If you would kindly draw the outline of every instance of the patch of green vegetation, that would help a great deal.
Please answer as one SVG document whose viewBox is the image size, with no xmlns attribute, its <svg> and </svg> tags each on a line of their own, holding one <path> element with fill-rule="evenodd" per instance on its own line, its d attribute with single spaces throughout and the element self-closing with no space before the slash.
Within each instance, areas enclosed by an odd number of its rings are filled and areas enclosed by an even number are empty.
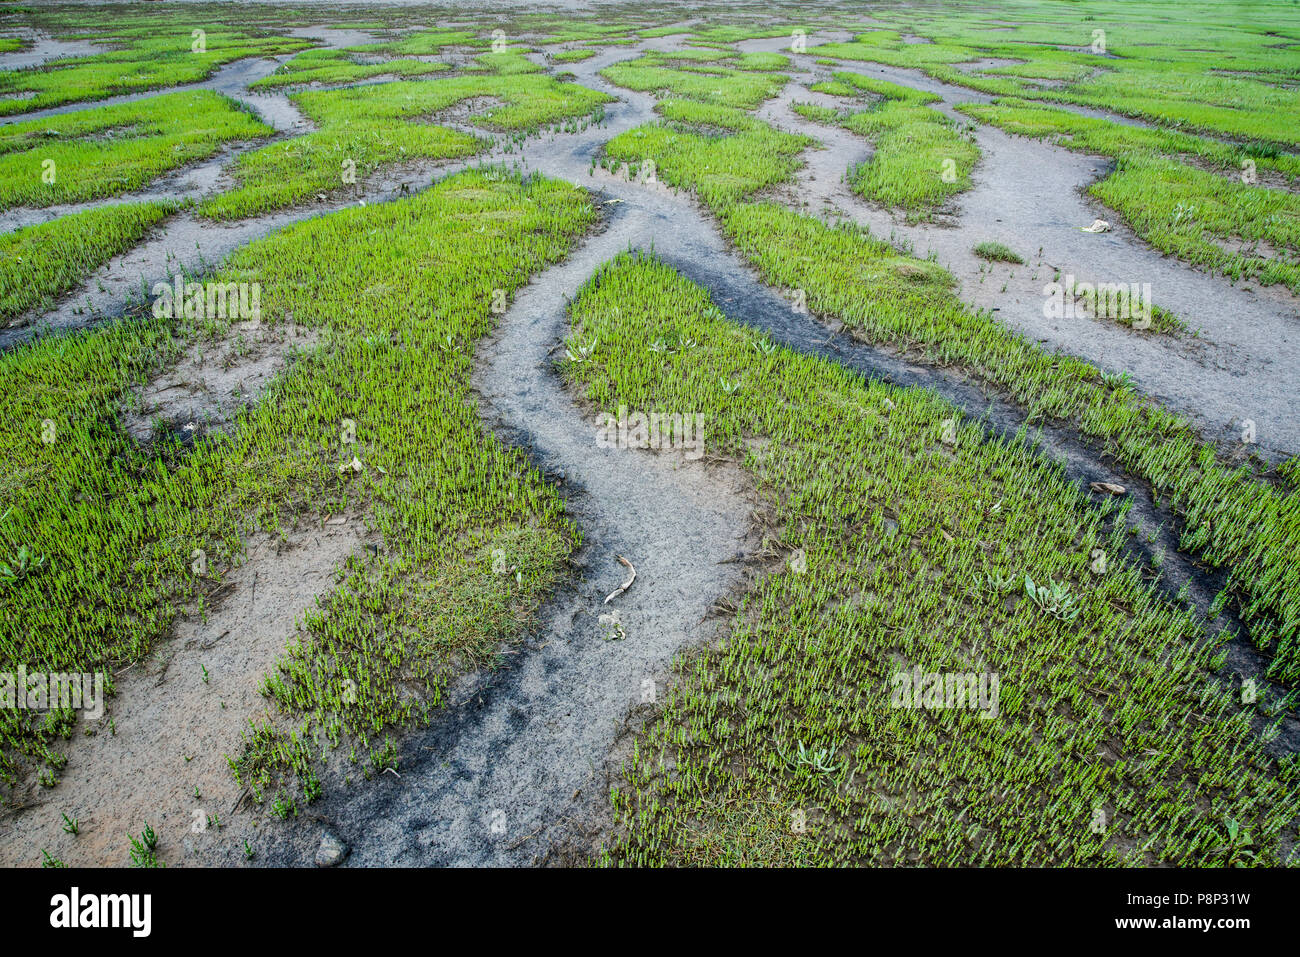
<svg viewBox="0 0 1300 957">
<path fill-rule="evenodd" d="M 931 94 L 850 73 L 836 73 L 834 83 L 881 97 L 873 107 L 842 116 L 826 110 L 797 108 L 802 115 L 820 122 L 831 121 L 870 140 L 875 148 L 870 159 L 849 171 L 851 189 L 861 196 L 905 211 L 910 221 L 925 219 L 952 196 L 970 188 L 969 174 L 981 155 L 977 145 L 943 114 L 923 104 L 937 98 Z"/>
<path fill-rule="evenodd" d="M 1129 156 L 1116 165 L 1116 173 L 1088 189 L 1104 203 L 1122 213 L 1135 232 L 1157 248 L 1196 265 L 1201 265 L 1236 279 L 1252 279 L 1264 285 L 1281 284 L 1300 294 L 1300 195 L 1244 184 L 1166 158 Z"/>
<path fill-rule="evenodd" d="M 1077 81 L 1093 73 L 1098 67 L 1093 63 L 1081 63 L 1073 60 L 1049 59 L 1040 56 L 1026 62 L 1000 67 L 991 68 L 978 71 L 982 76 L 1002 76 L 1055 81 Z"/>
<path fill-rule="evenodd" d="M 1180 547 L 1214 566 L 1228 569 L 1228 593 L 1239 598 L 1241 616 L 1257 646 L 1272 653 L 1269 676 L 1284 683 L 1300 681 L 1300 566 L 1291 557 L 1300 553 L 1300 493 L 1255 480 L 1254 469 L 1220 460 L 1213 447 L 1201 442 L 1191 424 L 1125 388 L 1110 388 L 1095 365 L 1070 357 L 1051 354 L 997 322 L 990 314 L 969 309 L 952 293 L 953 278 L 937 264 L 904 255 L 853 223 L 834 226 L 771 203 L 744 202 L 745 198 L 794 171 L 795 156 L 759 162 L 750 154 L 782 143 L 782 133 L 757 127 L 729 136 L 667 138 L 664 127 L 641 127 L 618 136 L 606 147 L 612 155 L 654 161 L 660 177 L 677 186 L 694 189 L 714 210 L 726 235 L 772 287 L 803 290 L 810 311 L 838 318 L 855 336 L 917 352 L 931 365 L 956 366 L 1002 390 L 1029 412 L 1030 422 L 1066 421 L 1099 444 L 1125 470 L 1150 482 L 1162 502 L 1185 522 Z M 742 138 L 753 146 L 735 159 L 723 162 Z"/>
<path fill-rule="evenodd" d="M 1237 279 L 1253 279 L 1264 284 L 1280 283 L 1300 293 L 1300 194 L 1241 181 L 1245 174 L 1271 168 L 1291 177 L 1300 174 L 1300 159 L 1243 149 L 1176 132 L 1128 127 L 1102 119 L 1080 116 L 1066 110 L 1015 100 L 1003 100 L 990 104 L 972 104 L 961 107 L 966 114 L 1015 134 L 1039 138 L 1079 151 L 1109 155 L 1117 160 L 1113 173 L 1089 187 L 1089 192 L 1121 215 L 1140 237 L 1161 251 Z M 1205 160 L 1218 172 L 1202 169 L 1162 153 L 1192 156 Z"/>
<path fill-rule="evenodd" d="M 688 26 L 676 25 L 649 28 L 636 31 L 637 36 L 643 39 L 649 39 L 680 35 L 690 34 L 693 30 Z"/>
<path fill-rule="evenodd" d="M 985 241 L 978 244 L 974 247 L 974 255 L 991 262 L 1000 262 L 1016 264 L 1022 264 L 1026 261 L 1017 253 L 1009 247 L 1002 243 L 993 241 Z"/>
<path fill-rule="evenodd" d="M 376 431 L 365 438 L 366 460 L 384 468 L 374 493 L 374 520 L 392 557 L 379 564 L 353 560 L 340 587 L 307 619 L 305 632 L 266 686 L 282 712 L 305 716 L 301 735 L 276 734 L 281 756 L 288 758 L 309 727 L 337 744 L 342 734 L 366 741 L 379 729 L 424 716 L 439 704 L 449 674 L 488 664 L 503 638 L 518 634 L 525 617 L 552 585 L 575 538 L 556 493 L 517 455 L 484 438 L 468 389 L 474 341 L 492 325 L 489 310 L 496 288 L 508 294 L 540 267 L 561 257 L 595 217 L 584 193 L 564 183 L 475 174 L 438 184 L 430 197 L 377 216 L 355 211 L 281 234 L 232 261 L 232 268 L 262 266 L 263 282 L 288 293 L 283 305 L 293 313 L 305 308 L 349 326 L 359 297 L 366 299 L 368 314 L 346 349 L 353 364 L 388 382 L 359 406 Z M 348 268 L 305 286 L 297 279 L 303 250 L 339 249 Z M 427 307 L 417 306 L 415 314 L 429 316 L 427 327 L 410 336 L 411 303 L 404 292 L 386 305 L 373 304 L 375 286 L 406 289 L 429 286 Z M 261 790 L 272 761 L 254 748 L 238 768 L 241 781 Z M 379 663 L 357 636 L 386 634 L 384 661 Z M 386 341 L 398 335 L 404 344 L 376 360 L 370 340 Z M 437 236 L 438 257 L 421 259 L 426 276 L 411 276 L 410 263 L 427 256 L 431 235 Z M 420 701 L 402 693 L 413 681 L 424 686 Z M 508 563 L 508 574 L 493 570 L 498 548 Z M 411 454 L 422 447 L 439 451 L 432 457 Z M 373 254 L 376 241 L 384 253 L 378 262 Z"/>
<path fill-rule="evenodd" d="M 852 85 L 838 80 L 831 80 L 812 84 L 807 88 L 812 92 L 842 97 L 856 97 L 861 95 L 860 91 Z M 829 109 L 823 107 L 820 109 Z"/>
<path fill-rule="evenodd" d="M 849 43 L 828 43 L 809 48 L 809 53 L 828 58 L 872 62 L 906 68 L 922 68 L 931 64 L 952 64 L 977 58 L 971 48 L 943 43 L 909 44 L 903 41 L 900 32 L 891 30 L 872 30 L 858 35 Z"/>
<path fill-rule="evenodd" d="M 838 125 L 847 114 L 842 110 L 811 103 L 795 102 L 791 104 L 792 110 L 802 116 L 815 122 L 831 125 Z"/>
<path fill-rule="evenodd" d="M 490 128 L 525 133 L 565 119 L 586 117 L 612 99 L 605 94 L 543 76 L 506 76 L 474 75 L 437 80 L 405 81 L 326 91 L 305 91 L 291 96 L 304 113 L 316 122 L 318 130 L 242 155 L 233 167 L 239 188 L 204 202 L 199 211 L 215 219 L 234 219 L 284 207 L 320 193 L 330 194 L 348 187 L 345 172 L 356 184 L 380 167 L 418 159 L 448 159 L 472 155 L 484 147 L 482 139 L 442 126 L 417 121 L 466 99 L 489 96 L 503 102 L 474 118 L 476 123 Z"/>
<path fill-rule="evenodd" d="M 833 81 L 851 86 L 861 93 L 871 94 L 889 100 L 899 101 L 915 105 L 923 105 L 940 102 L 942 98 L 936 94 L 927 91 L 848 71 L 833 72 Z"/>
<path fill-rule="evenodd" d="M 101 35 L 105 43 L 118 47 L 107 52 L 84 57 L 60 58 L 39 66 L 16 71 L 0 72 L 0 115 L 28 112 L 69 103 L 196 82 L 208 78 L 217 67 L 246 57 L 266 57 L 295 52 L 311 46 L 310 41 L 272 36 L 259 36 L 233 30 L 204 30 L 200 36 L 188 28 L 160 32 L 155 28 L 121 30 Z M 18 94 L 21 98 L 5 99 L 4 94 Z"/>
<path fill-rule="evenodd" d="M 614 137 L 605 146 L 605 165 L 629 164 L 633 172 L 648 159 L 653 160 L 657 177 L 670 185 L 694 188 L 711 204 L 723 204 L 742 197 L 757 188 L 787 181 L 799 164 L 798 156 L 812 141 L 807 137 L 778 131 L 733 108 L 682 100 L 664 100 L 656 106 L 666 122 L 660 125 L 639 127 Z M 693 131 L 692 126 L 733 131 L 734 135 L 718 136 Z"/>
<path fill-rule="evenodd" d="M 568 63 L 582 61 L 592 57 L 596 55 L 596 50 L 588 48 L 577 48 L 558 51 L 550 55 L 553 61 L 561 63 Z"/>
<path fill-rule="evenodd" d="M 316 83 L 330 85 L 349 83 L 381 76 L 410 77 L 451 70 L 449 63 L 429 62 L 408 58 L 385 59 L 381 62 L 365 62 L 364 48 L 356 48 L 352 51 L 312 49 L 302 52 L 281 66 L 273 73 L 249 85 L 249 89 L 263 89 Z"/>
<path fill-rule="evenodd" d="M 150 227 L 174 210 L 174 205 L 163 203 L 140 203 L 99 207 L 0 235 L 0 321 L 8 323 L 39 305 L 48 305 L 56 297 L 78 286 L 99 266 L 138 243 Z"/>
<path fill-rule="evenodd" d="M 40 571 L 4 589 L 0 618 L 0 669 L 109 673 L 148 654 L 183 605 L 197 613 L 253 531 L 283 534 L 342 513 L 357 514 L 383 541 L 377 552 L 360 551 L 344 565 L 338 587 L 321 600 L 267 685 L 275 708 L 300 726 L 259 725 L 247 755 L 235 755 L 241 780 L 258 792 L 285 769 L 276 759 L 307 737 L 303 724 L 365 757 L 384 754 L 383 739 L 396 723 L 418 719 L 440 705 L 447 681 L 520 633 L 556 578 L 577 536 L 557 493 L 520 453 L 503 447 L 480 423 L 469 381 L 475 342 L 493 326 L 492 305 L 566 253 L 596 215 L 584 191 L 566 184 L 490 170 L 459 174 L 408 200 L 342 211 L 289 227 L 236 253 L 214 279 L 260 283 L 262 322 L 274 325 L 287 316 L 318 333 L 321 343 L 292 362 L 258 404 L 241 412 L 224 433 L 208 433 L 187 450 L 166 439 L 144 448 L 127 437 L 119 423 L 139 384 L 169 367 L 183 352 L 228 333 L 229 321 L 145 317 L 29 344 L 0 354 L 0 454 L 6 510 L 0 530 L 6 557 L 23 544 L 45 561 Z M 13 784 L 25 759 L 58 767 L 63 722 L 25 711 L 0 708 L 0 779 Z M 194 549 L 206 552 L 208 572 L 198 577 L 192 566 Z M 316 792 L 314 775 L 304 767 L 303 798 Z M 497 548 L 508 562 L 506 575 L 494 569 Z"/>
<path fill-rule="evenodd" d="M 4 53 L 17 52 L 27 48 L 29 44 L 23 38 L 15 37 L 0 37 L 0 53 Z"/>
<path fill-rule="evenodd" d="M 1209 131 L 1233 137 L 1300 145 L 1300 110 L 1293 90 L 1277 88 L 1254 77 L 1223 76 L 1207 72 L 1205 63 L 1126 62 L 1122 71 L 1102 71 L 1069 86 L 1066 90 L 1046 90 L 1047 98 L 1109 110 L 1181 128 Z"/>
<path fill-rule="evenodd" d="M 1260 169 L 1272 170 L 1288 177 L 1300 179 L 1300 158 L 1261 144 L 1233 144 L 1180 131 L 1127 125 L 1104 118 L 1082 115 L 1062 108 L 1015 98 L 1002 98 L 990 104 L 962 104 L 956 108 L 983 122 L 990 123 L 1017 135 L 1039 138 L 1076 150 L 1119 158 L 1126 155 L 1143 153 L 1192 157 L 1202 160 L 1230 176 L 1240 175 L 1244 161 L 1249 159 Z"/>
<path fill-rule="evenodd" d="M 239 185 L 233 190 L 204 201 L 199 207 L 200 214 L 217 220 L 234 220 L 286 207 L 318 195 L 329 196 L 359 184 L 377 169 L 400 162 L 421 159 L 448 159 L 472 155 L 483 147 L 481 139 L 438 125 L 411 124 L 399 134 L 390 123 L 358 123 L 323 129 L 240 156 L 232 170 Z"/>
<path fill-rule="evenodd" d="M 933 110 L 888 101 L 878 109 L 855 114 L 846 118 L 843 126 L 871 140 L 875 146 L 872 157 L 851 172 L 851 188 L 859 195 L 905 211 L 911 221 L 925 219 L 951 197 L 970 188 L 970 172 L 979 158 L 979 150 L 972 139 L 962 135 L 951 122 Z"/>
<path fill-rule="evenodd" d="M 1276 39 L 1288 35 L 1290 8 L 1281 4 L 1260 6 L 1248 17 L 1223 15 L 1226 8 L 1199 4 L 1172 19 L 1161 4 L 1129 3 L 1122 9 L 1086 4 L 1023 5 L 1006 24 L 1006 14 L 959 3 L 943 13 L 883 10 L 877 19 L 897 28 L 866 31 L 849 43 L 824 44 L 811 50 L 819 55 L 923 70 L 933 78 L 990 93 L 1071 103 L 1140 117 L 1167 126 L 1290 145 L 1300 144 L 1300 106 L 1290 86 L 1300 66 L 1300 47 Z M 1017 64 L 963 70 L 955 66 L 988 58 L 1013 58 Z M 935 42 L 907 43 L 903 33 L 917 34 Z"/>
<path fill-rule="evenodd" d="M 109 197 L 141 188 L 161 174 L 213 155 L 222 144 L 265 137 L 275 132 L 234 101 L 212 91 L 198 90 L 158 95 L 130 103 L 93 108 L 0 126 L 0 210 L 18 206 L 41 207 Z"/>
<path fill-rule="evenodd" d="M 505 31 L 508 37 L 524 34 L 536 37 L 538 42 L 548 45 L 582 42 L 597 42 L 615 43 L 633 39 L 629 35 L 647 24 L 647 20 L 624 17 L 601 16 L 586 20 L 567 15 L 559 16 L 552 14 L 526 14 L 516 17 L 512 28 Z"/>
<path fill-rule="evenodd" d="M 159 840 L 156 831 L 146 823 L 139 837 L 130 834 L 130 858 L 133 867 L 144 868 L 161 868 L 166 866 L 157 855 L 157 848 Z"/>
<path fill-rule="evenodd" d="M 1071 275 L 1062 283 L 1058 274 L 1057 279 L 1060 289 L 1057 301 L 1063 308 L 1066 302 L 1072 302 L 1078 315 L 1100 320 L 1112 321 L 1141 332 L 1166 333 L 1186 333 L 1189 329 L 1176 315 L 1145 298 L 1129 284 L 1119 283 L 1090 282 Z"/>
<path fill-rule="evenodd" d="M 477 56 L 471 70 L 484 70 L 499 75 L 517 75 L 543 72 L 543 68 L 526 57 L 521 49 L 511 48 L 502 51 L 485 53 Z"/>
<path fill-rule="evenodd" d="M 781 53 L 760 51 L 741 53 L 736 59 L 736 65 L 739 69 L 757 71 L 779 71 L 789 69 L 791 60 L 787 55 Z"/>
<path fill-rule="evenodd" d="M 489 41 L 482 39 L 476 32 L 457 29 L 433 29 L 406 34 L 401 39 L 373 45 L 365 45 L 349 48 L 348 52 L 355 53 L 384 54 L 401 57 L 441 55 L 447 48 L 460 46 L 477 47 L 487 46 Z"/>
<path fill-rule="evenodd" d="M 797 24 L 756 26 L 752 25 L 728 25 L 724 24 L 704 28 L 693 31 L 696 38 L 701 41 L 728 44 L 732 44 L 747 40 L 775 38 L 784 36 L 793 38 L 794 32 L 801 29 L 807 33 L 809 28 Z"/>
<path fill-rule="evenodd" d="M 656 103 L 655 112 L 661 115 L 668 124 L 681 131 L 698 132 L 705 130 L 718 130 L 733 133 L 769 133 L 776 132 L 771 126 L 761 121 L 745 110 L 686 99 L 666 99 Z M 770 142 L 774 144 L 792 142 L 775 136 Z M 808 144 L 812 142 L 809 137 L 793 137 Z"/>
<path fill-rule="evenodd" d="M 901 255 L 857 226 L 832 227 L 766 203 L 733 206 L 722 213 L 725 231 L 771 285 L 805 290 L 810 310 L 837 317 L 862 337 L 920 351 L 935 365 L 957 365 L 1008 392 L 1037 421 L 1067 421 L 1095 440 L 1126 470 L 1151 482 L 1162 502 L 1183 517 L 1186 527 L 1180 547 L 1228 570 L 1230 586 L 1242 599 L 1242 616 L 1260 647 L 1273 650 L 1271 676 L 1290 683 L 1300 679 L 1300 567 L 1289 557 L 1300 551 L 1300 496 L 1251 480 L 1250 472 L 1218 462 L 1213 448 L 1202 443 L 1189 423 L 1125 389 L 1112 390 L 1101 381 L 1100 371 L 1085 361 L 1047 353 L 985 314 L 969 310 L 949 292 L 946 274 L 935 265 Z"/>
<path fill-rule="evenodd" d="M 718 65 L 691 69 L 673 67 L 679 60 L 655 54 L 649 54 L 633 60 L 614 64 L 601 71 L 601 76 L 614 84 L 641 92 L 649 92 L 659 96 L 685 97 L 719 105 L 743 108 L 753 108 L 779 93 L 787 81 L 784 76 L 761 72 L 748 72 Z"/>
<path fill-rule="evenodd" d="M 690 47 L 676 50 L 654 51 L 643 55 L 642 60 L 662 65 L 683 66 L 680 61 L 686 61 L 692 64 L 720 64 L 738 59 L 736 48 L 726 45 L 702 47 Z"/>
<path fill-rule="evenodd" d="M 867 382 L 837 365 L 786 351 L 726 320 L 705 292 L 659 262 L 623 256 L 598 271 L 571 309 L 573 336 L 601 343 L 588 361 L 566 369 L 599 407 L 700 411 L 708 424 L 709 454 L 730 459 L 749 473 L 769 509 L 770 547 L 791 556 L 786 568 L 768 576 L 745 597 L 721 643 L 681 659 L 662 705 L 637 740 L 611 795 L 617 829 L 600 862 L 637 865 L 1275 865 L 1284 862 L 1300 805 L 1298 762 L 1271 758 L 1230 686 L 1212 677 L 1225 659 L 1187 613 L 1158 595 L 1122 554 L 1122 508 L 1095 507 L 1028 443 L 993 440 L 930 392 Z M 691 343 L 664 356 L 652 354 L 653 343 Z M 916 681 L 917 695 L 903 694 L 902 676 Z M 957 703 L 957 678 L 972 697 Z"/>
</svg>

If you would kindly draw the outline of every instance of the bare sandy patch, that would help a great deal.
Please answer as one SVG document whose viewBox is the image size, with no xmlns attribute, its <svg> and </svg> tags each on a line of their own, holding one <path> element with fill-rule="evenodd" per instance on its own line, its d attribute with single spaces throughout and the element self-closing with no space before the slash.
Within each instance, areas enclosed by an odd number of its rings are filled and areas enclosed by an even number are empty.
<svg viewBox="0 0 1300 957">
<path fill-rule="evenodd" d="M 362 522 L 355 518 L 317 528 L 295 530 L 281 537 L 259 535 L 248 542 L 242 563 L 230 570 L 205 615 L 190 614 L 176 622 L 172 635 L 151 657 L 120 672 L 102 718 L 92 724 L 83 720 L 74 733 L 68 761 L 55 788 L 30 792 L 28 806 L 0 821 L 0 865 L 38 865 L 43 849 L 72 866 L 124 866 L 130 863 L 130 838 L 149 824 L 159 835 L 158 856 L 168 864 L 236 863 L 242 859 L 245 839 L 255 846 L 260 808 L 236 811 L 242 796 L 226 759 L 242 752 L 242 735 L 250 720 L 266 712 L 261 683 L 286 648 L 303 612 L 334 585 L 336 570 L 363 540 Z M 63 813 L 78 821 L 80 833 L 74 836 L 63 829 Z"/>
<path fill-rule="evenodd" d="M 157 436 L 159 422 L 188 439 L 226 426 L 241 408 L 260 398 L 274 376 L 285 369 L 295 354 L 314 347 L 319 340 L 319 333 L 292 323 L 269 325 L 256 321 L 234 323 L 225 338 L 217 342 L 199 342 L 190 347 L 181 360 L 135 393 L 137 405 L 122 416 L 126 433 L 142 443 Z"/>
</svg>

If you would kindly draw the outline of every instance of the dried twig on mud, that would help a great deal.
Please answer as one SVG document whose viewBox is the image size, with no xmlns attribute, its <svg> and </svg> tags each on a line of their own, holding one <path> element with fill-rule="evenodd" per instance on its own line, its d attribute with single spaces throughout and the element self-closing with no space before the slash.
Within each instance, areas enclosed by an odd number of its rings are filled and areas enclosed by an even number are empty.
<svg viewBox="0 0 1300 957">
<path fill-rule="evenodd" d="M 617 556 L 618 561 L 630 569 L 631 575 L 625 583 L 605 598 L 604 603 L 607 604 L 612 600 L 625 592 L 632 584 L 635 581 L 637 573 L 634 567 L 627 559 L 622 556 Z"/>
<path fill-rule="evenodd" d="M 1090 489 L 1095 492 L 1106 492 L 1112 495 L 1120 495 L 1125 494 L 1126 490 L 1124 486 L 1115 483 L 1098 481 L 1090 482 Z"/>
</svg>

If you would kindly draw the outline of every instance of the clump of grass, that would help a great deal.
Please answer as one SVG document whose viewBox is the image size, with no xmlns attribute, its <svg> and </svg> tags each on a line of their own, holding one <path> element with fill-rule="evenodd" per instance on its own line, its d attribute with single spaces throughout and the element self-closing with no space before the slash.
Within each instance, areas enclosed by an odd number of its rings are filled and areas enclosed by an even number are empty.
<svg viewBox="0 0 1300 957">
<path fill-rule="evenodd" d="M 795 23 L 779 24 L 765 24 L 723 24 L 703 27 L 691 31 L 697 40 L 711 43 L 732 44 L 747 40 L 781 37 L 790 37 L 796 29 L 804 29 L 806 33 L 809 28 Z"/>
<path fill-rule="evenodd" d="M 767 51 L 759 51 L 755 52 L 743 52 L 736 59 L 735 63 L 738 68 L 744 70 L 771 72 L 785 70 L 790 67 L 790 58 L 783 53 Z"/>
<path fill-rule="evenodd" d="M 838 125 L 845 117 L 849 115 L 846 111 L 811 103 L 801 102 L 793 102 L 792 107 L 793 111 L 806 118 L 818 123 Z"/>
<path fill-rule="evenodd" d="M 478 55 L 469 70 L 481 70 L 504 76 L 509 76 L 543 72 L 543 68 L 526 57 L 522 50 L 512 48 L 501 51 L 494 51 Z"/>
<path fill-rule="evenodd" d="M 1016 252 L 1004 244 L 994 241 L 983 241 L 975 246 L 973 250 L 976 256 L 991 262 L 1003 262 L 1017 264 L 1022 264 L 1026 261 Z"/>
<path fill-rule="evenodd" d="M 130 838 L 131 847 L 130 856 L 132 866 L 142 868 L 159 868 L 165 866 L 157 855 L 158 835 L 147 822 L 139 838 L 133 835 Z"/>
<path fill-rule="evenodd" d="M 693 187 L 711 203 L 724 203 L 738 198 L 759 187 L 786 181 L 798 166 L 797 155 L 812 142 L 808 137 L 777 131 L 735 108 L 682 100 L 665 100 L 656 107 L 667 122 L 661 125 L 636 128 L 615 137 L 604 146 L 607 162 L 635 164 L 651 158 L 656 164 L 656 175 L 668 184 Z M 693 131 L 693 126 L 734 130 L 734 135 L 720 137 Z"/>
<path fill-rule="evenodd" d="M 970 47 L 952 43 L 906 44 L 899 30 L 875 29 L 855 35 L 852 41 L 844 43 L 838 42 L 823 44 L 810 48 L 809 52 L 824 58 L 873 62 L 899 67 L 916 69 L 938 64 L 951 64 L 977 58 Z"/>
<path fill-rule="evenodd" d="M 419 30 L 404 34 L 400 39 L 382 43 L 350 48 L 351 52 L 363 51 L 374 54 L 386 54 L 401 57 L 439 55 L 449 48 L 462 46 L 482 48 L 489 43 L 474 31 L 458 29 L 439 28 L 437 29 Z"/>
<path fill-rule="evenodd" d="M 858 88 L 848 83 L 836 80 L 822 81 L 811 85 L 807 88 L 812 92 L 848 98 L 860 96 L 861 92 Z"/>
<path fill-rule="evenodd" d="M 559 63 L 567 63 L 583 61 L 596 55 L 596 51 L 589 48 L 575 48 L 573 49 L 563 50 L 550 54 L 552 60 Z"/>
<path fill-rule="evenodd" d="M 852 88 L 860 94 L 873 95 L 882 99 L 908 103 L 915 105 L 924 105 L 940 102 L 942 98 L 934 93 L 897 83 L 849 71 L 840 71 L 832 74 L 833 81 Z"/>
</svg>

